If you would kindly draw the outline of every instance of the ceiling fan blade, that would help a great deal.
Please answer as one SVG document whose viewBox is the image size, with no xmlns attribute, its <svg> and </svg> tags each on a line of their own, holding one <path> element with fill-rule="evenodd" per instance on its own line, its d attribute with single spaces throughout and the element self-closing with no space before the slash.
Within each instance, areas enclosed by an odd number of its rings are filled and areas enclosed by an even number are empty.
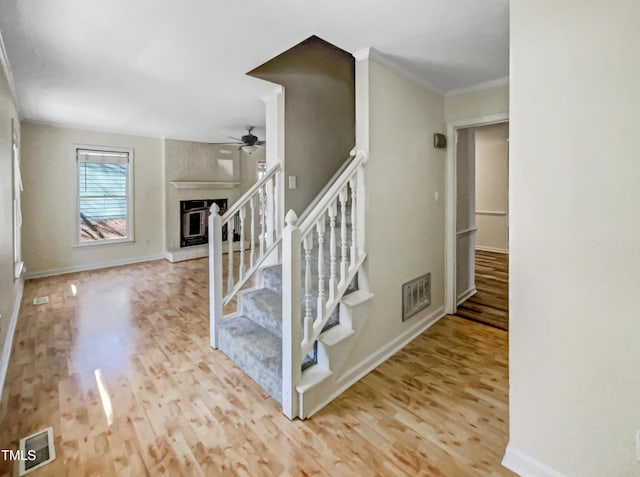
<svg viewBox="0 0 640 477">
<path fill-rule="evenodd" d="M 242 139 L 230 136 L 227 136 L 230 138 L 236 140 L 234 141 L 239 141 L 241 143 L 245 143 L 242 140 Z"/>
<path fill-rule="evenodd" d="M 239 142 L 209 142 L 208 144 L 212 145 L 229 146 L 237 146 L 239 147 L 243 145 L 245 143 Z"/>
<path fill-rule="evenodd" d="M 258 141 L 254 144 L 258 146 L 262 146 L 266 144 L 266 140 L 260 140 L 262 141 Z"/>
</svg>

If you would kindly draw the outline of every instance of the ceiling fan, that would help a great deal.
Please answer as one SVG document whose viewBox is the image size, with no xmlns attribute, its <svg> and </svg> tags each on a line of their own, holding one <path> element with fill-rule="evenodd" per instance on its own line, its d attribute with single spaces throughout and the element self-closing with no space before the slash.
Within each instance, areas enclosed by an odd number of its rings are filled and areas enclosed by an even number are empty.
<svg viewBox="0 0 640 477">
<path fill-rule="evenodd" d="M 256 136 L 252 134 L 253 126 L 246 126 L 247 133 L 240 138 L 233 137 L 229 136 L 229 137 L 238 142 L 228 143 L 223 143 L 226 145 L 238 145 L 245 152 L 249 154 L 253 153 L 260 146 L 264 146 L 267 141 L 261 140 Z"/>
</svg>

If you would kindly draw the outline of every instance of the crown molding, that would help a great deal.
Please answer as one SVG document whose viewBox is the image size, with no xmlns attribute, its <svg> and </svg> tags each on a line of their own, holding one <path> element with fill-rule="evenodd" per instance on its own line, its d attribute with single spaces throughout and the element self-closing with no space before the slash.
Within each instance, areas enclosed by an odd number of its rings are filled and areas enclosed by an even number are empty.
<svg viewBox="0 0 640 477">
<path fill-rule="evenodd" d="M 5 74 L 6 79 L 13 101 L 16 110 L 18 114 L 19 119 L 22 119 L 23 116 L 18 99 L 17 92 L 15 86 L 14 78 L 11 67 L 6 50 L 5 44 L 1 32 L 0 33 L 0 61 Z"/>
<path fill-rule="evenodd" d="M 483 90 L 495 87 L 509 85 L 509 75 L 501 78 L 480 83 L 467 87 L 450 90 L 445 94 L 448 96 L 470 92 Z"/>
<path fill-rule="evenodd" d="M 419 75 L 411 71 L 399 62 L 380 52 L 374 48 L 367 48 L 368 52 L 367 57 L 370 60 L 380 64 L 389 68 L 401 75 L 419 84 L 436 93 L 444 96 L 444 92 Z M 360 50 L 353 55 L 358 59 L 357 55 L 364 51 Z"/>
</svg>

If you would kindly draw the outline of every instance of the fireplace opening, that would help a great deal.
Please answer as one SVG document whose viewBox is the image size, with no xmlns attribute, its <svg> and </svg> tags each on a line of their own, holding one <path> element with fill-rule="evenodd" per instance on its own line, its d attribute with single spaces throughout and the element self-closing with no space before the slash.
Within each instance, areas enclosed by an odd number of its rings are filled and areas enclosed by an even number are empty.
<svg viewBox="0 0 640 477">
<path fill-rule="evenodd" d="M 180 201 L 180 224 L 181 229 L 180 242 L 180 247 L 185 247 L 205 244 L 208 243 L 208 216 L 211 205 L 216 202 L 220 210 L 218 214 L 223 215 L 227 210 L 227 199 L 211 199 L 207 200 L 192 200 Z M 222 229 L 222 240 L 227 241 L 227 227 L 225 224 Z M 240 239 L 239 234 L 234 234 L 233 241 L 237 241 Z"/>
</svg>

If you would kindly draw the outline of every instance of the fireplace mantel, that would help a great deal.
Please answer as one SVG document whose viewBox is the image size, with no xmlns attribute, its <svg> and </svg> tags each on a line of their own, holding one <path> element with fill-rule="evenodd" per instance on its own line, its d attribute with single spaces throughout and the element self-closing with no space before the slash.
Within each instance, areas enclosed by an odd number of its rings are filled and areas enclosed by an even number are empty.
<svg viewBox="0 0 640 477">
<path fill-rule="evenodd" d="M 241 182 L 223 181 L 216 181 L 218 182 L 210 181 L 171 181 L 170 183 L 177 189 L 230 189 L 239 186 Z"/>
</svg>

